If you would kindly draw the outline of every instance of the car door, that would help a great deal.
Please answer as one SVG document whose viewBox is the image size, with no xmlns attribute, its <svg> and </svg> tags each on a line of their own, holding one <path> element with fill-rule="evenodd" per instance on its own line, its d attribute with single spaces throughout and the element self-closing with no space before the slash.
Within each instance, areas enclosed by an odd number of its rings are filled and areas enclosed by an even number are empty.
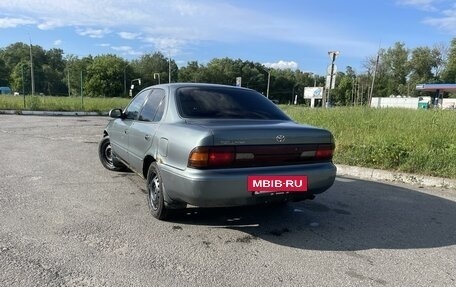
<svg viewBox="0 0 456 287">
<path fill-rule="evenodd" d="M 146 89 L 139 92 L 135 97 L 129 104 L 125 110 L 123 118 L 117 119 L 113 123 L 110 133 L 110 137 L 111 147 L 116 156 L 120 158 L 126 162 L 130 165 L 128 158 L 129 151 L 128 144 L 128 136 L 130 128 L 134 121 L 138 119 L 141 109 L 151 89 Z"/>
<path fill-rule="evenodd" d="M 163 89 L 155 88 L 148 96 L 146 101 L 141 111 L 137 121 L 134 121 L 130 128 L 129 137 L 129 162 L 131 163 L 131 167 L 136 171 L 140 173 L 142 172 L 144 158 L 146 153 L 154 143 L 154 137 L 160 121 L 163 115 L 165 107 L 165 92 Z"/>
</svg>

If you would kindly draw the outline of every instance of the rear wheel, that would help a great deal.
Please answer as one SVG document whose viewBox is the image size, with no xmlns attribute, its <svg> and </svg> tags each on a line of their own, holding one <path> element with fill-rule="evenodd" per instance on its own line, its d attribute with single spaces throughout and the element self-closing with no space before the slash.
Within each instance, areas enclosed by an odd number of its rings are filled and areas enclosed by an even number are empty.
<svg viewBox="0 0 456 287">
<path fill-rule="evenodd" d="M 165 187 L 164 187 L 160 171 L 157 164 L 154 161 L 149 167 L 147 177 L 147 182 L 148 202 L 149 208 L 152 215 L 153 216 L 158 219 L 163 220 L 168 216 L 168 210 L 165 205 L 164 200 L 164 193 Z"/>
<path fill-rule="evenodd" d="M 98 152 L 100 160 L 103 166 L 107 169 L 113 171 L 120 171 L 126 168 L 125 167 L 122 163 L 121 163 L 113 158 L 112 150 L 110 142 L 109 136 L 106 136 L 100 141 L 99 145 Z"/>
</svg>

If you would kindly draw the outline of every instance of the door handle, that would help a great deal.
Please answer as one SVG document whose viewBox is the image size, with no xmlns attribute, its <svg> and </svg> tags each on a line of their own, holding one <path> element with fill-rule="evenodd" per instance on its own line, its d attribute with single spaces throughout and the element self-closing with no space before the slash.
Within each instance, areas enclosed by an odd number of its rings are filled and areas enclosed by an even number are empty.
<svg viewBox="0 0 456 287">
<path fill-rule="evenodd" d="M 148 135 L 145 135 L 144 139 L 145 137 L 145 140 L 149 140 L 151 138 L 150 135 L 146 134 Z"/>
</svg>

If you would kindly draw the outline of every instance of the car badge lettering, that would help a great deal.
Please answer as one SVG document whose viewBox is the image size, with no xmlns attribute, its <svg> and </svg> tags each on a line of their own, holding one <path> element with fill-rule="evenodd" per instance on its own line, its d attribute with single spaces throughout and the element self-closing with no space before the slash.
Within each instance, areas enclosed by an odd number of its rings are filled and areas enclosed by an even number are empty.
<svg viewBox="0 0 456 287">
<path fill-rule="evenodd" d="M 276 136 L 276 141 L 280 143 L 284 142 L 285 140 L 285 136 L 283 135 L 280 135 Z"/>
</svg>

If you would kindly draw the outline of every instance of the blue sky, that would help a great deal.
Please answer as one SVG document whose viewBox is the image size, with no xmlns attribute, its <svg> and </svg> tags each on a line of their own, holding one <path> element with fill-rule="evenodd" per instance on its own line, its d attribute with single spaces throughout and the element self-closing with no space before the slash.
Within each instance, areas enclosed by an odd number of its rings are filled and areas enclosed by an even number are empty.
<svg viewBox="0 0 456 287">
<path fill-rule="evenodd" d="M 298 0 L 249 0 L 126 0 L 15 0 L 0 2 L 0 49 L 16 42 L 32 43 L 45 49 L 60 48 L 67 54 L 83 57 L 88 55 L 115 54 L 129 60 L 137 58 L 146 53 L 162 52 L 166 56 L 170 55 L 182 67 L 190 60 L 205 64 L 214 58 L 226 57 L 263 63 L 267 66 L 298 69 L 323 75 L 329 62 L 328 51 L 338 50 L 340 54 L 336 61 L 339 70 L 344 71 L 346 66 L 351 66 L 359 73 L 364 72 L 363 65 L 367 57 L 375 56 L 379 47 L 388 48 L 400 40 L 410 49 L 421 46 L 432 47 L 437 44 L 449 45 L 452 38 L 456 37 L 456 0 L 325 0 L 312 1 Z"/>
</svg>

